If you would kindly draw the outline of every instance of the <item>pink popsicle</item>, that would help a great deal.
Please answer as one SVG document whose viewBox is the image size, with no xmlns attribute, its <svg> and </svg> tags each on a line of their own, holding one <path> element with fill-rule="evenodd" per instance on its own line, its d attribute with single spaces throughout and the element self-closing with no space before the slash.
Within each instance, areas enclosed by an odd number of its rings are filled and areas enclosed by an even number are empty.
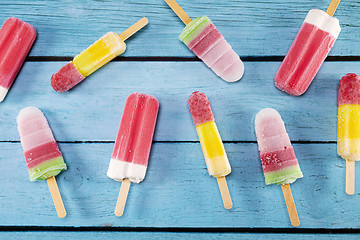
<svg viewBox="0 0 360 240">
<path fill-rule="evenodd" d="M 124 211 L 128 193 L 130 186 L 130 182 L 138 183 L 144 179 L 146 173 L 148 162 L 157 116 L 159 105 L 158 100 L 153 96 L 140 93 L 133 93 L 128 96 L 125 106 L 114 148 L 107 174 L 107 176 L 117 181 L 122 181 L 120 192 L 114 212 L 116 216 L 122 216 Z"/>
<path fill-rule="evenodd" d="M 256 115 L 255 122 L 255 128 L 262 165 L 266 184 L 286 184 L 294 182 L 297 178 L 301 178 L 302 174 L 298 164 L 298 161 L 296 157 L 284 124 L 279 113 L 275 109 L 267 108 L 262 110 Z"/>
<path fill-rule="evenodd" d="M 72 88 L 83 80 L 86 78 L 76 69 L 76 68 L 72 62 L 69 62 L 64 66 L 56 73 L 51 77 L 51 84 L 54 90 L 62 93 L 63 92 L 67 91 Z"/>
<path fill-rule="evenodd" d="M 288 93 L 288 94 L 297 96 L 303 94 L 308 88 L 324 61 L 334 44 L 341 30 L 338 19 L 330 16 L 321 10 L 313 9 L 308 14 L 286 56 L 275 77 L 275 84 L 277 88 Z"/>
<path fill-rule="evenodd" d="M 46 119 L 42 112 L 38 108 L 32 107 L 28 107 L 21 110 L 17 118 L 18 128 L 25 157 L 31 181 L 38 180 L 43 180 L 58 174 L 63 170 L 66 170 L 66 165 Z"/>
<path fill-rule="evenodd" d="M 159 104 L 156 98 L 150 95 L 139 93 L 132 93 L 127 99 L 123 113 L 114 149 L 107 174 L 111 178 L 121 182 L 125 178 L 129 179 L 133 182 L 138 183 L 144 179 L 146 172 L 150 150 L 156 122 Z"/>
<path fill-rule="evenodd" d="M 244 66 L 242 61 L 215 26 L 207 16 L 203 16 L 195 19 L 186 26 L 179 38 L 182 41 L 210 68 L 220 77 L 225 81 L 232 82 L 240 80 L 244 72 Z"/>
<path fill-rule="evenodd" d="M 191 96 L 189 97 L 188 102 L 189 107 L 195 126 L 211 121 L 215 121 L 211 107 L 209 101 L 207 97 L 204 93 L 198 91 L 194 92 L 193 92 Z"/>
<path fill-rule="evenodd" d="M 11 86 L 23 63 L 31 48 L 36 37 L 36 31 L 34 27 L 28 23 L 14 17 L 6 19 L 0 31 L 0 102 L 2 102 Z"/>
</svg>

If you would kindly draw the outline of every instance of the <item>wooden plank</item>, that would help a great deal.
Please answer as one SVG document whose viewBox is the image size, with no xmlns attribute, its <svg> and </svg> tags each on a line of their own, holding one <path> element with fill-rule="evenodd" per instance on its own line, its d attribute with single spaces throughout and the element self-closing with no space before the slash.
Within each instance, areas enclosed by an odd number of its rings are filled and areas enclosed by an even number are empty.
<svg viewBox="0 0 360 240">
<path fill-rule="evenodd" d="M 124 215 L 120 218 L 116 217 L 113 212 L 120 187 L 120 183 L 107 178 L 106 173 L 114 143 L 73 144 L 63 143 L 59 145 L 69 169 L 56 177 L 68 214 L 66 218 L 58 219 L 45 181 L 29 182 L 20 143 L 0 143 L 1 154 L 0 161 L 6 168 L 0 176 L 0 226 L 97 226 L 120 227 L 189 227 L 264 228 L 291 228 L 280 185 L 265 186 L 257 148 L 255 143 L 224 144 L 232 167 L 232 173 L 226 178 L 234 205 L 231 210 L 224 210 L 216 179 L 208 175 L 199 143 L 153 143 L 147 175 L 144 181 L 139 184 L 133 184 L 130 190 Z M 360 188 L 356 185 L 355 195 L 349 197 L 345 192 L 345 161 L 336 156 L 336 144 L 293 144 L 303 172 L 304 177 L 291 185 L 302 228 L 312 228 L 331 229 L 352 228 L 356 229 L 360 227 L 358 219 L 360 212 L 358 205 Z M 360 172 L 358 163 L 355 171 Z"/>
<path fill-rule="evenodd" d="M 121 1 L 113 0 L 103 1 L 83 0 L 79 1 L 65 0 L 60 2 L 40 0 L 27 1 L 1 0 L 0 22 L 11 16 L 15 16 L 29 22 L 35 26 L 38 32 L 38 38 L 31 53 L 32 56 L 74 56 L 82 51 L 108 31 L 120 32 L 144 16 L 149 18 L 149 25 L 135 37 L 127 41 L 128 49 L 123 56 L 173 56 L 194 57 L 193 53 L 177 39 L 184 26 L 163 0 L 155 0 L 139 1 L 133 0 Z M 222 1 L 204 0 L 193 1 L 183 0 L 178 2 L 192 18 L 207 14 L 239 55 L 244 56 L 268 56 L 285 55 L 288 50 L 308 11 L 314 8 L 325 10 L 331 0 L 314 1 L 310 0 L 298 1 L 294 0 L 280 1 L 250 1 L 228 0 Z M 357 16 L 360 11 L 360 5 L 353 1 L 342 1 L 335 15 L 340 20 L 342 31 L 336 44 L 330 55 L 334 56 L 360 56 L 360 20 Z"/>
<path fill-rule="evenodd" d="M 66 240 L 81 239 L 93 240 L 104 239 L 126 239 L 130 240 L 147 239 L 172 239 L 176 240 L 187 239 L 206 239 L 210 240 L 245 239 L 253 240 L 252 239 L 260 240 L 263 239 L 272 240 L 274 239 L 279 240 L 285 240 L 289 239 L 298 240 L 307 239 L 330 240 L 341 239 L 354 240 L 359 238 L 359 235 L 353 234 L 276 234 L 270 234 L 262 233 L 258 234 L 246 233 L 184 233 L 140 232 L 64 232 L 43 231 L 39 232 L 4 232 L 0 233 L 0 239 L 8 240 L 9 239 L 25 240 L 30 239 L 45 240 L 58 238 Z"/>
<path fill-rule="evenodd" d="M 191 93 L 196 90 L 204 91 L 209 97 L 222 138 L 227 141 L 256 141 L 254 130 L 254 117 L 259 110 L 266 107 L 274 107 L 280 112 L 285 122 L 289 134 L 292 140 L 301 141 L 336 141 L 337 107 L 337 91 L 339 79 L 346 73 L 357 71 L 360 66 L 360 62 L 326 62 L 306 94 L 300 97 L 292 97 L 275 88 L 273 78 L 280 64 L 279 62 L 245 62 L 246 70 L 244 78 L 236 83 L 226 83 L 219 78 L 201 62 L 112 62 L 95 73 L 71 91 L 61 94 L 54 91 L 50 84 L 50 77 L 66 62 L 27 62 L 5 100 L 1 105 L 0 131 L 1 129 L 0 141 L 10 141 L 19 140 L 15 119 L 20 109 L 30 105 L 36 106 L 42 109 L 47 117 L 58 141 L 114 141 L 116 136 L 126 98 L 131 92 L 138 91 L 155 95 L 160 100 L 160 110 L 155 137 L 155 141 L 199 141 L 187 105 L 187 100 Z"/>
</svg>

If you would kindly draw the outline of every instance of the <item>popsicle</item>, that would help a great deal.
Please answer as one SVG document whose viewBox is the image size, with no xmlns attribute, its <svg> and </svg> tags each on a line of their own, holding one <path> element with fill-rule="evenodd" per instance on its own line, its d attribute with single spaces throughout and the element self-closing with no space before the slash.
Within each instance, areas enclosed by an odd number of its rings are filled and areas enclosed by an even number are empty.
<svg viewBox="0 0 360 240">
<path fill-rule="evenodd" d="M 192 20 L 176 2 L 175 0 L 164 0 L 173 10 L 185 24 L 186 26 L 179 37 L 180 40 L 185 43 L 187 47 L 191 50 L 210 68 L 220 77 L 227 82 L 234 82 L 240 80 L 244 72 L 244 65 L 239 56 L 235 52 L 215 26 L 207 16 L 199 17 L 193 20 Z"/>
<path fill-rule="evenodd" d="M 292 225 L 298 227 L 300 223 L 289 184 L 294 182 L 298 178 L 302 178 L 303 176 L 288 135 L 286 131 L 284 123 L 279 113 L 275 110 L 271 108 L 265 108 L 258 113 L 255 118 L 255 129 L 262 165 L 266 185 L 273 184 L 281 185 Z"/>
<path fill-rule="evenodd" d="M 134 183 L 139 183 L 145 178 L 152 141 L 156 123 L 159 104 L 158 100 L 153 96 L 137 92 L 129 95 L 126 101 L 119 129 L 109 167 L 107 172 L 107 176 L 117 181 L 122 181 L 122 183 L 115 211 L 115 216 L 122 216 L 124 209 L 130 185 L 130 181 Z"/>
<path fill-rule="evenodd" d="M 231 172 L 231 167 L 227 157 L 227 155 L 215 121 L 211 107 L 207 97 L 204 93 L 197 91 L 192 93 L 188 100 L 189 109 L 196 127 L 197 134 L 198 134 L 209 174 L 217 179 L 223 202 L 225 209 L 232 209 L 232 203 L 225 177 Z"/>
<path fill-rule="evenodd" d="M 124 41 L 148 24 L 148 19 L 144 17 L 119 35 L 113 32 L 108 32 L 88 48 L 82 52 L 58 71 L 58 72 L 52 75 L 51 80 L 51 84 L 54 90 L 60 92 L 64 92 L 69 90 L 82 81 L 88 76 L 116 57 L 122 54 L 126 49 L 126 45 Z"/>
<path fill-rule="evenodd" d="M 275 84 L 277 88 L 291 95 L 298 96 L 304 93 L 308 88 L 324 61 L 334 44 L 341 30 L 338 19 L 332 17 L 340 1 L 341 0 L 333 0 L 330 5 L 326 13 L 322 10 L 314 9 L 310 10 L 305 19 L 297 35 L 281 65 L 275 77 Z"/>
<path fill-rule="evenodd" d="M 41 180 L 47 180 L 49 187 L 56 209 L 58 216 L 61 218 L 67 216 L 55 178 L 60 172 L 66 170 L 67 167 L 49 126 L 47 120 L 42 112 L 37 107 L 28 107 L 21 110 L 17 118 L 18 129 L 20 136 L 21 142 L 26 160 L 28 170 L 30 177 L 30 181 Z"/>
<path fill-rule="evenodd" d="M 354 194 L 355 188 L 355 161 L 360 161 L 360 77 L 354 73 L 349 73 L 342 77 L 339 84 L 338 107 L 338 120 L 337 143 L 337 151 L 340 156 L 346 160 L 346 193 L 350 195 Z"/>
<path fill-rule="evenodd" d="M 18 73 L 35 40 L 36 36 L 36 30 L 32 25 L 14 17 L 11 17 L 6 20 L 0 30 L 0 102 L 2 102 L 7 94 L 14 81 L 14 80 Z"/>
</svg>

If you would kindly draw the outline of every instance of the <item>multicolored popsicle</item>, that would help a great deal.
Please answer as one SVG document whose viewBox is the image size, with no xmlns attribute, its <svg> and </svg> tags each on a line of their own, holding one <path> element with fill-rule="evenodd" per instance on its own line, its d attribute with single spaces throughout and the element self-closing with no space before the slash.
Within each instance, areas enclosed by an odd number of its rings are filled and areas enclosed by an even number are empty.
<svg viewBox="0 0 360 240">
<path fill-rule="evenodd" d="M 66 212 L 62 202 L 60 194 L 54 177 L 68 168 L 67 167 L 49 126 L 47 120 L 42 112 L 37 107 L 28 107 L 21 110 L 17 118 L 18 129 L 30 177 L 30 181 L 41 180 L 47 180 L 54 202 L 58 215 L 61 219 L 66 216 Z"/>
<path fill-rule="evenodd" d="M 0 30 L 0 102 L 2 102 L 8 92 L 10 88 L 33 44 L 35 40 L 36 36 L 36 30 L 32 25 L 14 17 L 11 17 L 6 20 Z"/>
<path fill-rule="evenodd" d="M 98 69 L 116 57 L 122 54 L 126 49 L 126 45 L 124 41 L 142 28 L 147 25 L 148 19 L 144 17 L 125 31 L 119 35 L 113 32 L 108 32 L 102 37 L 88 48 L 75 57 L 72 61 L 68 63 L 56 73 L 51 76 L 51 84 L 55 91 L 64 92 L 72 88 Z"/>
<path fill-rule="evenodd" d="M 199 17 L 193 20 L 191 20 L 187 14 L 183 10 L 176 2 L 175 0 L 165 0 L 166 2 L 174 11 L 186 25 L 183 31 L 179 37 L 179 39 L 187 45 L 189 49 L 193 51 L 200 59 L 220 77 L 227 82 L 234 82 L 240 80 L 244 72 L 244 65 L 239 56 L 235 52 L 215 26 L 207 16 Z"/>
<path fill-rule="evenodd" d="M 275 77 L 275 84 L 277 88 L 288 93 L 288 94 L 298 96 L 304 93 L 308 88 L 324 61 L 334 44 L 341 30 L 338 19 L 332 17 L 340 0 L 333 0 L 330 5 L 326 13 L 324 11 L 316 9 L 310 10 L 305 19 L 297 35 L 279 69 Z"/>
<path fill-rule="evenodd" d="M 258 113 L 255 118 L 255 128 L 262 166 L 265 178 L 265 184 L 277 184 L 282 186 L 283 191 L 291 222 L 294 226 L 298 226 L 300 224 L 291 192 L 289 184 L 294 182 L 298 178 L 302 178 L 303 176 L 288 135 L 286 131 L 284 123 L 279 113 L 275 110 L 271 108 L 265 108 Z"/>
<path fill-rule="evenodd" d="M 225 208 L 230 210 L 232 207 L 232 203 L 225 177 L 226 176 L 231 173 L 231 168 L 224 146 L 217 128 L 211 107 L 207 97 L 204 93 L 196 91 L 192 93 L 188 100 L 189 108 L 198 134 L 205 159 L 209 174 L 217 179 Z"/>
<path fill-rule="evenodd" d="M 355 161 L 360 161 L 360 77 L 354 73 L 349 73 L 342 77 L 339 84 L 338 105 L 338 120 L 337 143 L 337 152 L 342 158 L 346 159 L 346 193 L 350 195 L 354 194 L 355 188 Z"/>
<path fill-rule="evenodd" d="M 158 113 L 159 103 L 155 97 L 141 93 L 133 93 L 128 96 L 125 106 L 114 148 L 107 174 L 107 176 L 117 181 L 122 181 L 121 189 L 115 210 L 115 216 L 122 216 L 124 209 L 130 185 L 130 182 L 138 183 L 144 179 L 146 173 L 150 151 Z"/>
</svg>

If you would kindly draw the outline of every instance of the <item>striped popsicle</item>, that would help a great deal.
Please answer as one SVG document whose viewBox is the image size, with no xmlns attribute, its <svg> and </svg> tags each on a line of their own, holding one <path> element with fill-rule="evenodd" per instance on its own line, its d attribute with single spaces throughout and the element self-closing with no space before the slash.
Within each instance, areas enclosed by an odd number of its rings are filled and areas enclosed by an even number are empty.
<svg viewBox="0 0 360 240">
<path fill-rule="evenodd" d="M 26 161 L 31 181 L 40 180 L 44 180 L 50 177 L 58 175 L 62 171 L 67 169 L 66 165 L 46 119 L 42 112 L 38 108 L 32 107 L 27 107 L 20 111 L 17 119 L 18 129 L 20 135 Z"/>
<path fill-rule="evenodd" d="M 41 180 L 45 180 L 46 178 L 52 196 L 58 217 L 64 218 L 67 214 L 54 176 L 58 175 L 62 171 L 67 169 L 66 165 L 46 119 L 43 113 L 37 107 L 28 107 L 21 110 L 17 118 L 18 129 L 30 177 L 30 181 Z"/>
<path fill-rule="evenodd" d="M 193 20 L 189 17 L 181 7 L 177 4 L 175 0 L 165 0 L 166 2 L 186 25 L 179 38 L 183 42 L 210 68 L 220 77 L 227 82 L 234 82 L 240 80 L 244 73 L 244 65 L 239 56 L 235 52 L 215 26 L 207 16 L 199 17 Z"/>
</svg>

